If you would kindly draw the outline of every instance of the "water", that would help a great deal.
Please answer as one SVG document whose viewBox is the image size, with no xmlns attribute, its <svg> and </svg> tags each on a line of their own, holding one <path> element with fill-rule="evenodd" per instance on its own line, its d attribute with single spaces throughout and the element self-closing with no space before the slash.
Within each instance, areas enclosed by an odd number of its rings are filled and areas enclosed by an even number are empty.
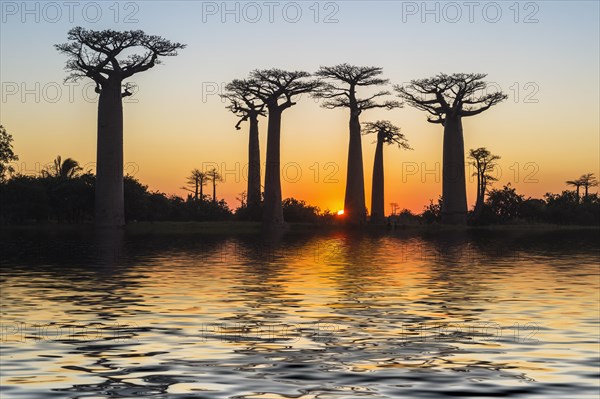
<svg viewBox="0 0 600 399">
<path fill-rule="evenodd" d="M 2 233 L 1 398 L 10 398 L 342 398 L 430 398 L 443 397 L 598 398 L 599 386 L 599 266 L 598 233 L 447 233 L 425 234 L 393 233 L 378 234 L 334 233 L 285 235 L 267 243 L 259 237 L 232 236 L 97 234 L 90 232 L 40 232 Z"/>
</svg>

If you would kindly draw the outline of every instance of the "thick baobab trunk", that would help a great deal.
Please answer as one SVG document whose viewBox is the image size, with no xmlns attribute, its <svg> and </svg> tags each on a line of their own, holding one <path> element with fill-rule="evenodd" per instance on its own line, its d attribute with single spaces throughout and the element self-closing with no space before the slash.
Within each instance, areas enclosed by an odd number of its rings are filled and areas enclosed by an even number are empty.
<svg viewBox="0 0 600 399">
<path fill-rule="evenodd" d="M 260 167 L 260 154 L 259 139 L 258 116 L 252 116 L 248 119 L 250 120 L 249 141 L 248 172 L 247 203 L 248 208 L 254 208 L 259 206 L 261 201 Z"/>
<path fill-rule="evenodd" d="M 281 111 L 276 108 L 269 108 L 266 161 L 265 180 L 265 192 L 263 218 L 263 226 L 268 228 L 279 227 L 283 226 L 284 222 L 283 216 L 281 186 L 280 173 L 280 140 L 281 118 Z"/>
<path fill-rule="evenodd" d="M 366 220 L 365 194 L 364 191 L 364 177 L 362 157 L 361 131 L 358 112 L 351 110 L 351 115 L 349 125 L 350 132 L 348 158 L 347 176 L 344 209 L 344 215 L 348 222 L 355 224 L 363 224 Z"/>
<path fill-rule="evenodd" d="M 378 137 L 375 154 L 374 161 L 372 184 L 371 209 L 371 223 L 380 224 L 385 221 L 384 206 L 384 178 L 383 155 L 383 138 Z"/>
<path fill-rule="evenodd" d="M 123 112 L 121 90 L 121 84 L 119 80 L 113 79 L 102 85 L 101 92 L 99 97 L 98 116 L 96 181 L 95 196 L 95 225 L 103 227 L 118 227 L 124 225 L 124 194 L 123 171 Z"/>
<path fill-rule="evenodd" d="M 217 202 L 216 193 L 216 179 L 217 178 L 213 177 L 213 203 L 215 203 Z"/>
<path fill-rule="evenodd" d="M 442 210 L 442 224 L 466 225 L 467 204 L 465 174 L 464 147 L 462 124 L 460 116 L 447 116 L 444 126 L 443 151 L 443 162 L 442 195 L 443 199 Z"/>
</svg>

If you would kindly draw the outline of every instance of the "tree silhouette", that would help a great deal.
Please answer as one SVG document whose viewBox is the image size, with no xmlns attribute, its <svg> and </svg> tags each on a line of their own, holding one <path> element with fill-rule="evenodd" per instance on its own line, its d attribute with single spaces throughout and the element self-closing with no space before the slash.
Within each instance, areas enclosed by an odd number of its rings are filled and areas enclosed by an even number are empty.
<svg viewBox="0 0 600 399">
<path fill-rule="evenodd" d="M 77 161 L 71 158 L 67 158 L 63 161 L 60 155 L 58 155 L 53 162 L 49 167 L 41 171 L 43 177 L 52 177 L 69 179 L 78 176 L 82 170 L 82 169 Z"/>
<path fill-rule="evenodd" d="M 588 173 L 583 175 L 582 175 L 579 180 L 584 188 L 584 199 L 588 199 L 588 191 L 590 187 L 594 187 L 598 185 L 598 182 L 596 178 L 593 173 Z"/>
<path fill-rule="evenodd" d="M 401 106 L 401 102 L 386 100 L 378 102 L 381 97 L 389 95 L 389 91 L 383 90 L 364 98 L 358 98 L 357 93 L 358 87 L 381 86 L 388 84 L 388 80 L 379 77 L 382 73 L 382 67 L 363 67 L 355 66 L 345 63 L 330 67 L 321 67 L 315 74 L 323 80 L 323 85 L 315 95 L 318 98 L 324 99 L 323 107 L 330 109 L 339 108 L 346 108 L 350 109 L 349 130 L 349 139 L 347 173 L 344 208 L 344 217 L 351 223 L 360 224 L 366 222 L 366 212 L 364 188 L 364 175 L 362 157 L 361 129 L 359 117 L 363 111 L 375 108 L 393 109 Z"/>
<path fill-rule="evenodd" d="M 285 71 L 280 69 L 254 70 L 246 83 L 247 92 L 255 97 L 265 105 L 268 111 L 268 124 L 266 162 L 264 193 L 263 225 L 267 228 L 281 227 L 284 222 L 283 215 L 280 172 L 280 154 L 281 120 L 283 111 L 296 104 L 294 100 L 299 95 L 312 92 L 319 87 L 319 82 L 315 80 L 306 80 L 312 75 L 302 71 Z M 239 84 L 240 80 L 234 80 L 232 84 Z"/>
<path fill-rule="evenodd" d="M 198 169 L 193 169 L 188 177 L 186 182 L 188 187 L 181 187 L 184 189 L 193 193 L 195 201 L 204 201 L 203 188 L 210 179 L 207 173 L 202 172 Z"/>
<path fill-rule="evenodd" d="M 572 186 L 574 186 L 576 189 L 576 200 L 579 204 L 580 198 L 580 189 L 583 184 L 583 183 L 580 178 L 576 180 L 572 180 L 566 181 L 566 184 Z"/>
<path fill-rule="evenodd" d="M 414 80 L 405 86 L 394 86 L 399 96 L 408 102 L 411 106 L 429 113 L 427 120 L 431 123 L 438 123 L 444 125 L 444 137 L 443 141 L 442 222 L 446 224 L 465 224 L 467 208 L 464 149 L 462 118 L 476 115 L 483 112 L 507 98 L 502 92 L 486 93 L 487 83 L 482 80 L 487 74 L 474 74 L 458 73 L 453 75 L 439 74 L 431 78 Z"/>
<path fill-rule="evenodd" d="M 222 180 L 222 178 L 219 172 L 214 168 L 212 168 L 212 169 L 206 172 L 206 174 L 208 178 L 212 183 L 213 189 L 213 194 L 212 199 L 213 203 L 217 203 L 216 190 L 217 182 L 223 181 Z"/>
<path fill-rule="evenodd" d="M 240 118 L 235 126 L 238 131 L 243 121 L 249 121 L 248 167 L 247 202 L 247 206 L 251 208 L 259 207 L 261 200 L 261 186 L 260 155 L 258 117 L 266 115 L 265 106 L 250 90 L 251 84 L 248 80 L 234 80 L 226 86 L 226 92 L 222 97 L 230 101 L 230 105 L 226 107 Z"/>
<path fill-rule="evenodd" d="M 377 136 L 373 170 L 371 206 L 371 215 L 370 222 L 376 224 L 380 224 L 385 221 L 384 202 L 384 179 L 383 144 L 397 144 L 399 148 L 407 149 L 411 149 L 399 128 L 388 121 L 378 121 L 376 122 L 368 122 L 364 124 L 364 129 L 363 134 L 376 134 Z"/>
<path fill-rule="evenodd" d="M 96 84 L 96 90 L 99 94 L 98 108 L 97 159 L 95 213 L 95 221 L 97 225 L 113 227 L 124 225 L 123 160 L 123 115 L 122 98 L 131 95 L 131 84 L 123 82 L 137 73 L 143 72 L 160 63 L 159 57 L 177 55 L 177 50 L 183 49 L 185 45 L 168 41 L 158 36 L 147 35 L 141 30 L 120 32 L 112 30 L 97 31 L 76 27 L 67 32 L 69 42 L 55 46 L 57 50 L 69 57 L 65 69 L 70 72 L 65 81 L 76 81 L 85 77 L 92 79 Z M 142 55 L 135 52 L 141 49 Z"/>
<path fill-rule="evenodd" d="M 492 172 L 497 165 L 496 161 L 500 159 L 500 156 L 494 155 L 484 147 L 469 150 L 469 159 L 471 159 L 471 163 L 476 169 L 472 176 L 477 176 L 477 191 L 476 202 L 472 218 L 477 219 L 481 214 L 485 200 L 486 191 L 491 182 L 498 181 L 496 177 L 492 175 Z"/>
<path fill-rule="evenodd" d="M 13 142 L 12 134 L 11 136 L 1 124 L 0 126 L 0 183 L 5 182 L 7 172 L 10 174 L 14 173 L 14 168 L 10 164 L 10 163 L 19 159 L 17 155 L 14 154 L 12 146 L 12 140 Z"/>
</svg>

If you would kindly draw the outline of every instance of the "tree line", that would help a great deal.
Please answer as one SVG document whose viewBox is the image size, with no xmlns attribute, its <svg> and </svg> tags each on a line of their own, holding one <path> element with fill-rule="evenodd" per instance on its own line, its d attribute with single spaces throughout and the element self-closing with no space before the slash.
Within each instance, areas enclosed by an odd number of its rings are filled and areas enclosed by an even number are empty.
<svg viewBox="0 0 600 399">
<path fill-rule="evenodd" d="M 231 80 L 222 96 L 229 101 L 228 109 L 239 117 L 236 129 L 244 122 L 249 122 L 248 145 L 248 186 L 242 206 L 249 217 L 260 217 L 265 228 L 278 229 L 284 224 L 283 199 L 281 188 L 281 124 L 284 111 L 294 106 L 301 95 L 308 94 L 323 100 L 322 106 L 327 109 L 342 108 L 347 110 L 349 139 L 344 208 L 344 221 L 358 226 L 367 222 L 362 151 L 362 134 L 377 135 L 372 182 L 371 223 L 384 223 L 384 189 L 383 144 L 395 144 L 404 149 L 411 149 L 398 127 L 386 121 L 360 123 L 363 113 L 376 108 L 394 110 L 406 104 L 427 113 L 427 121 L 443 126 L 443 161 L 442 194 L 440 204 L 440 222 L 446 224 L 466 224 L 468 215 L 466 190 L 465 159 L 462 119 L 480 114 L 508 98 L 501 92 L 487 93 L 486 74 L 469 73 L 441 74 L 428 78 L 411 80 L 407 85 L 393 85 L 395 97 L 390 99 L 392 92 L 386 88 L 390 81 L 382 77 L 383 69 L 378 67 L 343 64 L 321 67 L 315 72 L 281 70 L 276 68 L 252 70 L 247 77 Z M 94 189 L 95 223 L 100 226 L 118 227 L 125 223 L 125 181 L 123 173 L 123 98 L 132 94 L 126 80 L 135 74 L 149 70 L 161 62 L 161 57 L 174 56 L 186 46 L 139 30 L 122 32 L 110 30 L 96 31 L 77 27 L 68 31 L 68 43 L 56 45 L 56 49 L 68 57 L 66 69 L 69 73 L 66 80 L 93 79 L 99 94 L 97 144 L 97 164 Z M 483 214 L 486 188 L 494 180 L 488 171 L 496 159 L 483 147 L 468 153 L 477 166 L 478 188 L 476 206 L 471 218 L 476 221 Z M 193 202 L 204 205 L 203 185 L 210 181 L 213 188 L 213 205 L 218 203 L 216 197 L 217 171 L 205 172 L 194 170 L 187 182 L 193 186 Z M 266 168 L 264 172 L 264 186 L 261 187 L 259 117 L 267 117 Z"/>
</svg>

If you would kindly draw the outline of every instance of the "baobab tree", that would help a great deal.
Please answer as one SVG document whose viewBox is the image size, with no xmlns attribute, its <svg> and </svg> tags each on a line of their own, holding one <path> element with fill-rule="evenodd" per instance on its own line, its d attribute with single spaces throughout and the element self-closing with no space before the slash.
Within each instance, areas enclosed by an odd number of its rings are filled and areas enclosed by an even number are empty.
<svg viewBox="0 0 600 399">
<path fill-rule="evenodd" d="M 598 182 L 596 178 L 593 173 L 588 173 L 583 175 L 582 175 L 579 180 L 580 180 L 581 184 L 584 189 L 584 200 L 588 198 L 588 192 L 590 187 L 594 187 L 598 185 Z"/>
<path fill-rule="evenodd" d="M 212 183 L 213 189 L 213 194 L 212 199 L 213 203 L 217 203 L 216 190 L 217 182 L 223 181 L 222 180 L 222 178 L 220 174 L 216 169 L 217 168 L 212 168 L 212 169 L 206 172 L 206 174 L 208 178 Z"/>
<path fill-rule="evenodd" d="M 131 83 L 124 82 L 135 74 L 145 71 L 160 63 L 160 57 L 177 55 L 177 50 L 183 49 L 185 45 L 168 41 L 158 36 L 148 35 L 139 30 L 121 32 L 112 30 L 97 31 L 76 27 L 67 32 L 69 42 L 55 46 L 57 50 L 69 57 L 65 69 L 70 72 L 65 81 L 76 81 L 82 78 L 91 78 L 95 83 L 98 94 L 97 155 L 95 201 L 95 223 L 100 226 L 115 227 L 124 225 L 123 158 L 123 113 L 122 98 L 131 95 Z"/>
<path fill-rule="evenodd" d="M 187 187 L 181 187 L 184 189 L 193 193 L 195 201 L 204 201 L 203 188 L 209 180 L 209 177 L 207 173 L 202 172 L 198 169 L 193 169 L 190 174 L 187 178 Z"/>
<path fill-rule="evenodd" d="M 250 73 L 250 77 L 247 81 L 247 92 L 255 97 L 267 107 L 268 115 L 266 163 L 264 191 L 263 225 L 268 229 L 280 227 L 284 224 L 282 203 L 280 167 L 281 118 L 284 111 L 296 104 L 295 100 L 299 95 L 314 92 L 321 84 L 315 80 L 308 80 L 311 74 L 301 71 L 287 71 L 279 69 L 269 69 L 265 70 L 255 70 Z M 240 80 L 233 80 L 232 85 L 240 84 Z"/>
<path fill-rule="evenodd" d="M 400 101 L 390 100 L 377 101 L 383 97 L 389 95 L 390 91 L 382 90 L 363 98 L 358 97 L 357 89 L 361 87 L 376 86 L 385 86 L 389 80 L 381 78 L 382 68 L 378 67 L 363 67 L 355 66 L 345 63 L 330 67 L 321 67 L 315 74 L 322 79 L 323 85 L 314 95 L 325 100 L 322 106 L 329 109 L 340 108 L 348 108 L 350 112 L 349 125 L 349 140 L 347 170 L 344 209 L 344 216 L 348 222 L 355 224 L 363 224 L 366 220 L 366 214 L 361 134 L 360 116 L 363 111 L 375 108 L 393 109 L 401 106 Z"/>
<path fill-rule="evenodd" d="M 249 125 L 248 164 L 247 201 L 246 203 L 249 208 L 255 208 L 259 206 L 261 201 L 261 182 L 259 134 L 259 123 L 258 116 L 266 116 L 265 105 L 252 94 L 249 89 L 251 83 L 246 80 L 235 80 L 226 86 L 226 93 L 220 96 L 230 101 L 228 109 L 240 118 L 235 126 L 236 130 L 241 130 L 240 126 L 243 122 L 248 121 Z"/>
<path fill-rule="evenodd" d="M 384 204 L 384 175 L 383 148 L 384 144 L 390 145 L 397 144 L 399 148 L 406 149 L 411 149 L 406 139 L 398 127 L 387 121 L 379 121 L 375 122 L 368 122 L 364 124 L 363 134 L 377 134 L 373 171 L 372 184 L 371 209 L 371 223 L 380 224 L 385 221 Z"/>
<path fill-rule="evenodd" d="M 484 205 L 486 192 L 488 187 L 493 181 L 497 181 L 497 178 L 492 174 L 495 167 L 497 166 L 496 161 L 500 159 L 500 156 L 494 155 L 485 147 L 481 147 L 476 149 L 470 149 L 468 158 L 471 160 L 471 164 L 476 169 L 472 176 L 477 176 L 477 187 L 476 202 L 473 213 L 473 218 L 477 219 L 480 215 Z"/>
<path fill-rule="evenodd" d="M 488 75 L 484 74 L 474 74 L 459 73 L 451 75 L 439 74 L 431 78 L 414 80 L 405 86 L 396 85 L 395 89 L 400 97 L 416 108 L 429 113 L 428 122 L 444 125 L 443 149 L 442 208 L 442 224 L 466 224 L 467 205 L 465 173 L 464 141 L 463 137 L 462 118 L 477 115 L 506 99 L 506 95 L 501 92 L 486 93 L 487 84 L 483 79 Z"/>
</svg>

